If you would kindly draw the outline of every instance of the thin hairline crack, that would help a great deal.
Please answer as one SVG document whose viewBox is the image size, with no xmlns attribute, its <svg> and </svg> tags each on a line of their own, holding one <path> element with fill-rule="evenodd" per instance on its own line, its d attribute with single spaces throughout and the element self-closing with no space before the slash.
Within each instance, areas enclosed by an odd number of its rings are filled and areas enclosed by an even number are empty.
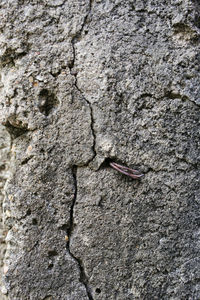
<svg viewBox="0 0 200 300">
<path fill-rule="evenodd" d="M 75 44 L 77 39 L 81 37 L 85 26 L 87 24 L 90 13 L 91 13 L 92 5 L 93 0 L 89 0 L 89 8 L 87 14 L 85 15 L 83 23 L 80 30 L 78 31 L 72 39 L 71 41 L 73 52 L 73 58 L 71 63 L 69 66 L 70 72 L 72 76 L 74 76 L 75 79 L 74 86 L 76 89 L 80 94 L 89 107 L 90 111 L 90 119 L 91 121 L 90 126 L 93 138 L 93 146 L 92 144 L 93 156 L 87 161 L 87 165 L 92 162 L 95 158 L 97 154 L 96 151 L 96 136 L 94 128 L 94 116 L 92 104 L 90 103 L 88 99 L 86 99 L 82 92 L 79 88 L 77 84 L 77 74 L 73 70 L 75 64 L 76 56 Z"/>
</svg>

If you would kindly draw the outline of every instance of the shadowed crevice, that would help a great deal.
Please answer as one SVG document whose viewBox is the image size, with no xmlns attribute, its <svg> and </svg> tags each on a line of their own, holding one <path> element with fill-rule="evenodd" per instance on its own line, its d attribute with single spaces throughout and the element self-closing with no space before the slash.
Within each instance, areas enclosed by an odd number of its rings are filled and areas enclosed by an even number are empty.
<svg viewBox="0 0 200 300">
<path fill-rule="evenodd" d="M 58 107 L 59 103 L 59 102 L 55 95 L 46 89 L 41 90 L 41 91 L 39 95 L 39 109 L 42 114 L 46 116 L 47 116 L 51 113 Z"/>
<path fill-rule="evenodd" d="M 13 49 L 9 47 L 8 47 L 0 58 L 0 65 L 1 67 L 10 66 L 11 68 L 15 66 L 15 60 L 23 57 L 28 53 L 28 49 L 25 50 L 19 53 L 18 53 Z"/>
<path fill-rule="evenodd" d="M 74 37 L 73 37 L 71 42 L 73 51 L 73 58 L 69 65 L 68 64 L 70 71 L 71 75 L 73 75 L 75 79 L 75 81 L 74 85 L 76 89 L 80 94 L 85 102 L 88 104 L 90 111 L 90 117 L 91 121 L 90 125 L 93 138 L 93 144 L 92 149 L 94 154 L 93 154 L 92 158 L 88 160 L 87 165 L 92 161 L 93 161 L 97 154 L 96 153 L 96 136 L 94 128 L 94 117 L 93 108 L 90 102 L 84 97 L 83 93 L 79 88 L 77 84 L 77 72 L 73 70 L 75 63 L 76 58 L 76 54 L 75 47 L 76 41 L 80 39 L 85 26 L 88 22 L 89 17 L 91 12 L 93 0 L 90 0 L 89 3 L 89 7 L 88 12 L 85 17 L 81 28 Z"/>
<path fill-rule="evenodd" d="M 11 140 L 16 138 L 28 132 L 29 130 L 28 131 L 27 127 L 17 127 L 13 125 L 8 121 L 5 123 L 4 124 L 4 125 L 7 131 L 10 135 L 11 136 Z"/>
<path fill-rule="evenodd" d="M 78 39 L 79 41 L 81 37 L 85 26 L 88 22 L 89 16 L 91 12 L 92 6 L 92 4 L 93 0 L 89 0 L 89 8 L 87 13 L 84 18 L 82 25 L 80 29 L 73 37 L 71 41 L 73 53 L 73 57 L 71 61 L 68 66 L 69 66 L 71 74 L 72 75 L 77 75 L 73 72 L 72 68 L 73 69 L 75 62 L 76 55 L 75 50 L 75 44 Z"/>
<path fill-rule="evenodd" d="M 69 225 L 66 230 L 67 232 L 68 241 L 67 242 L 67 249 L 72 258 L 77 262 L 80 272 L 80 281 L 85 287 L 87 294 L 89 300 L 93 300 L 93 299 L 90 288 L 89 289 L 88 283 L 88 279 L 85 273 L 84 267 L 82 262 L 81 259 L 76 257 L 72 252 L 70 248 L 71 238 L 73 232 L 74 226 L 74 208 L 76 203 L 77 195 L 77 166 L 73 166 L 72 168 L 72 172 L 74 184 L 74 195 L 70 211 L 70 220 Z"/>
</svg>

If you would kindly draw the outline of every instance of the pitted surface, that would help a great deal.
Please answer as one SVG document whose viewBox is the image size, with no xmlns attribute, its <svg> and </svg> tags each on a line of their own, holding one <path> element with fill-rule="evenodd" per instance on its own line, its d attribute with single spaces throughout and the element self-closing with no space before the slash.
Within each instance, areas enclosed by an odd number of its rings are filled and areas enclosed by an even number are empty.
<svg viewBox="0 0 200 300">
<path fill-rule="evenodd" d="M 7 171 L 3 170 L 3 183 L 1 187 L 3 195 L 4 229 L 6 233 L 6 252 L 4 258 L 4 283 L 1 294 L 12 300 L 65 299 L 70 300 L 99 299 L 104 300 L 139 299 L 199 299 L 199 230 L 198 226 L 199 194 L 199 77 L 199 1 L 178 0 L 166 5 L 166 1 L 115 1 L 109 0 L 81 1 L 1 1 L 1 16 L 0 20 L 1 34 L 0 72 L 1 76 L 0 95 L 0 122 L 6 127 Z M 146 174 L 141 180 L 135 181 L 110 168 L 108 163 L 109 159 L 139 170 Z"/>
</svg>

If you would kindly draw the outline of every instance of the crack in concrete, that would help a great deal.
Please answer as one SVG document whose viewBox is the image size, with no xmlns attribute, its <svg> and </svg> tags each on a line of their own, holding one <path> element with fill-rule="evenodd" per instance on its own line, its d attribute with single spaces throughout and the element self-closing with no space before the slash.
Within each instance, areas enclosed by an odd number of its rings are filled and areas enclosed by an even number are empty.
<svg viewBox="0 0 200 300">
<path fill-rule="evenodd" d="M 77 166 L 73 166 L 72 168 L 72 172 L 74 183 L 74 196 L 71 207 L 70 212 L 70 216 L 69 227 L 67 231 L 68 239 L 67 245 L 67 249 L 70 255 L 78 265 L 80 272 L 80 281 L 85 287 L 87 294 L 89 300 L 93 300 L 93 295 L 92 297 L 91 291 L 88 285 L 88 279 L 85 273 L 84 267 L 82 262 L 80 258 L 76 257 L 72 252 L 70 248 L 71 238 L 73 232 L 74 224 L 74 208 L 76 203 L 77 195 Z M 76 58 L 75 44 L 77 39 L 81 37 L 84 27 L 88 20 L 89 15 L 90 15 L 92 3 L 93 0 L 89 0 L 89 8 L 82 25 L 81 28 L 72 39 L 71 44 L 72 44 L 73 54 L 73 58 L 71 64 L 69 65 L 70 73 L 74 76 L 75 80 L 74 86 L 79 93 L 80 93 L 82 97 L 89 107 L 90 111 L 91 124 L 90 125 L 93 138 L 93 144 L 92 149 L 94 154 L 93 154 L 92 158 L 88 160 L 87 165 L 95 158 L 96 154 L 95 147 L 96 149 L 96 136 L 94 128 L 94 120 L 93 109 L 91 104 L 84 96 L 82 92 L 78 87 L 77 82 L 77 75 L 73 70 Z"/>
<path fill-rule="evenodd" d="M 85 273 L 85 271 L 81 259 L 76 257 L 72 252 L 70 248 L 71 237 L 73 232 L 74 224 L 74 208 L 76 203 L 77 195 L 77 166 L 73 166 L 72 168 L 72 172 L 74 183 L 74 196 L 71 207 L 70 212 L 70 218 L 69 227 L 67 231 L 68 237 L 67 249 L 71 257 L 77 262 L 80 272 L 80 281 L 85 287 L 87 294 L 89 300 L 93 300 L 93 299 L 90 288 L 89 289 L 88 283 L 88 279 Z"/>
<path fill-rule="evenodd" d="M 81 37 L 83 30 L 87 22 L 91 11 L 92 5 L 93 0 L 90 0 L 89 3 L 89 8 L 87 13 L 85 17 L 82 25 L 81 28 L 72 39 L 71 41 L 73 52 L 73 58 L 71 64 L 69 65 L 70 73 L 74 76 L 75 80 L 74 86 L 81 95 L 82 97 L 89 107 L 90 111 L 91 124 L 90 125 L 93 138 L 93 144 L 92 148 L 94 155 L 88 160 L 87 165 L 94 160 L 97 154 L 96 151 L 96 136 L 94 128 L 94 115 L 92 106 L 90 102 L 84 97 L 83 93 L 79 88 L 77 84 L 77 76 L 76 72 L 73 71 L 73 68 L 75 63 L 76 57 L 75 44 L 77 39 Z"/>
<path fill-rule="evenodd" d="M 75 46 L 76 40 L 82 36 L 82 33 L 85 26 L 87 22 L 91 11 L 92 5 L 93 0 L 89 0 L 89 8 L 87 13 L 84 18 L 83 23 L 80 29 L 73 37 L 71 41 L 73 53 L 73 58 L 69 66 L 70 70 L 72 75 L 74 75 L 72 71 L 72 70 L 74 66 L 76 55 L 75 50 Z M 75 78 L 76 80 L 76 75 Z"/>
<path fill-rule="evenodd" d="M 88 105 L 90 110 L 90 117 L 91 121 L 90 126 L 92 134 L 93 139 L 93 143 L 92 147 L 93 155 L 87 162 L 87 165 L 92 162 L 95 158 L 97 154 L 96 151 L 96 136 L 94 128 L 94 117 L 93 108 L 91 104 L 83 95 L 81 91 L 76 84 L 75 82 L 75 86 L 78 91 L 79 91 L 82 96 L 84 100 Z"/>
</svg>

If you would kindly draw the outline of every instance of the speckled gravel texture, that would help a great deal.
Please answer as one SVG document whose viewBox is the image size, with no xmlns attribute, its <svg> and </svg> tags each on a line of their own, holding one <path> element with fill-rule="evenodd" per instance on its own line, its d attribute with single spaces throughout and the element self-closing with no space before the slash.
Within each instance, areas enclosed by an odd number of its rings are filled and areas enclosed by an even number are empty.
<svg viewBox="0 0 200 300">
<path fill-rule="evenodd" d="M 21 300 L 200 300 L 200 232 L 199 227 L 200 189 L 199 181 L 200 133 L 199 113 L 200 101 L 200 5 L 198 0 L 177 0 L 173 1 L 155 0 L 134 1 L 126 0 L 41 0 L 1 0 L 0 7 L 0 172 L 1 183 L 0 203 L 2 207 L 0 214 L 1 225 L 0 230 L 2 244 L 1 261 L 2 285 L 0 299 Z M 114 170 L 108 164 L 113 161 L 135 169 L 145 174 L 140 180 L 134 180 Z"/>
</svg>

